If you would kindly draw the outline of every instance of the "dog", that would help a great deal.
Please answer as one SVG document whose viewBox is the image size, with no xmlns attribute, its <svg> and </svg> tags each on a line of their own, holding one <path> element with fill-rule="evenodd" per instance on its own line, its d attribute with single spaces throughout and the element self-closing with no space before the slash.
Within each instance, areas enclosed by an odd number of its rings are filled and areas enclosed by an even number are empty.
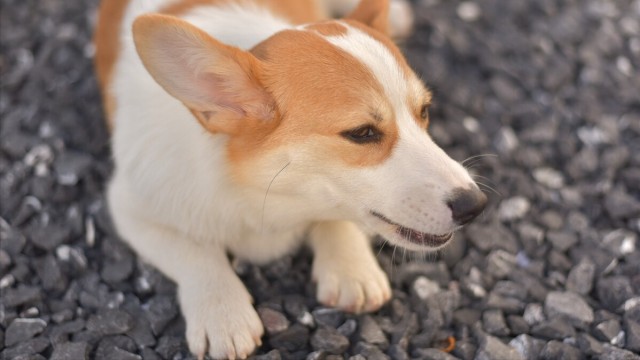
<svg viewBox="0 0 640 360">
<path fill-rule="evenodd" d="M 285 0 L 105 0 L 101 6 L 96 34 L 96 69 L 110 129 L 115 167 L 107 192 L 110 213 L 120 236 L 143 258 L 177 283 L 179 303 L 186 322 L 186 337 L 190 351 L 200 358 L 246 358 L 260 345 L 263 328 L 250 295 L 230 265 L 228 254 L 260 265 L 307 243 L 315 254 L 312 269 L 319 303 L 352 312 L 375 311 L 391 298 L 390 284 L 372 252 L 368 235 L 379 234 L 392 243 L 414 251 L 436 250 L 448 244 L 455 231 L 481 213 L 487 200 L 464 167 L 452 159 L 431 140 L 427 132 L 431 94 L 414 73 L 389 35 L 406 36 L 406 30 L 389 20 L 389 0 L 363 0 L 345 18 L 333 19 L 326 15 L 345 6 L 339 1 Z"/>
</svg>

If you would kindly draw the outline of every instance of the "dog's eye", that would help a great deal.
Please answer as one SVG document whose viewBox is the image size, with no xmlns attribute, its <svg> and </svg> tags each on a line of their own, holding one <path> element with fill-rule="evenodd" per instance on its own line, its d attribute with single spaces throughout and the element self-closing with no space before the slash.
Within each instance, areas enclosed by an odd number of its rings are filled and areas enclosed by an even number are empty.
<svg viewBox="0 0 640 360">
<path fill-rule="evenodd" d="M 421 108 L 420 115 L 421 119 L 426 120 L 428 117 L 428 112 L 429 106 L 426 104 L 424 104 Z"/>
<path fill-rule="evenodd" d="M 380 141 L 382 137 L 382 133 L 378 129 L 371 125 L 365 125 L 354 129 L 345 131 L 341 133 L 342 136 L 353 142 L 360 144 L 375 143 Z"/>
</svg>

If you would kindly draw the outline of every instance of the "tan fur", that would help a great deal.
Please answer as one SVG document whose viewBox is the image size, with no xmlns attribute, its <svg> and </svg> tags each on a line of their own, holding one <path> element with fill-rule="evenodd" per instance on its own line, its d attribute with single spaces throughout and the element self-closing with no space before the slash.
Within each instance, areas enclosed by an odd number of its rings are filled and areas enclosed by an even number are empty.
<svg viewBox="0 0 640 360">
<path fill-rule="evenodd" d="M 123 17 L 130 0 L 107 0 L 101 2 L 99 10 L 99 16 L 94 37 L 94 43 L 96 47 L 95 59 L 94 59 L 97 77 L 101 91 L 108 126 L 111 130 L 113 124 L 112 116 L 116 106 L 115 99 L 111 93 L 110 87 L 113 69 L 115 63 L 119 55 L 120 49 L 120 28 Z"/>
<path fill-rule="evenodd" d="M 321 154 L 331 159 L 340 159 L 351 166 L 369 166 L 381 163 L 389 157 L 398 136 L 396 124 L 381 87 L 369 69 L 349 54 L 333 46 L 320 36 L 309 31 L 284 31 L 261 44 L 251 51 L 264 62 L 264 76 L 261 80 L 276 101 L 279 115 L 272 121 L 279 125 L 275 129 L 269 124 L 261 131 L 253 127 L 231 139 L 229 146 L 230 159 L 236 163 L 270 149 L 309 140 L 327 145 L 332 151 Z M 353 129 L 366 124 L 372 124 L 385 133 L 381 143 L 363 146 L 350 143 L 339 135 L 343 131 Z M 327 88 L 318 88 L 316 84 L 324 84 Z M 382 121 L 374 120 L 377 115 L 381 115 Z M 334 67 L 335 62 L 345 66 Z"/>
<path fill-rule="evenodd" d="M 253 2 L 265 7 L 295 24 L 301 24 L 320 20 L 327 17 L 318 6 L 316 1 L 310 0 L 254 0 Z M 243 0 L 182 0 L 164 8 L 158 12 L 170 15 L 180 15 L 185 13 L 195 7 L 205 5 L 220 5 L 226 3 L 241 3 Z"/>
</svg>

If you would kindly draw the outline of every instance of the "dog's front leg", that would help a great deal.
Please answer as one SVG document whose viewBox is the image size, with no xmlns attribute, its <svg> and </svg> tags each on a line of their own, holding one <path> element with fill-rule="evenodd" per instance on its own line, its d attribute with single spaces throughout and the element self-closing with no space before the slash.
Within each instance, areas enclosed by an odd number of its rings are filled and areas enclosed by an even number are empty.
<svg viewBox="0 0 640 360">
<path fill-rule="evenodd" d="M 387 277 L 378 264 L 372 251 L 370 242 L 366 235 L 353 223 L 345 221 L 318 222 L 312 226 L 309 240 L 315 256 L 313 267 L 313 276 L 318 285 L 317 292 L 318 301 L 329 306 L 335 306 L 346 311 L 354 312 L 378 310 L 391 296 L 390 284 Z"/>
<path fill-rule="evenodd" d="M 184 236 L 160 226 L 129 216 L 123 216 L 122 212 L 114 211 L 118 228 L 128 241 L 142 257 L 178 283 L 178 292 L 181 308 L 186 321 L 186 336 L 190 350 L 202 360 L 207 352 L 214 359 L 223 359 L 245 358 L 252 353 L 256 346 L 261 344 L 260 339 L 263 333 L 263 326 L 252 304 L 251 296 L 232 269 L 224 250 L 219 246 L 199 244 Z"/>
</svg>

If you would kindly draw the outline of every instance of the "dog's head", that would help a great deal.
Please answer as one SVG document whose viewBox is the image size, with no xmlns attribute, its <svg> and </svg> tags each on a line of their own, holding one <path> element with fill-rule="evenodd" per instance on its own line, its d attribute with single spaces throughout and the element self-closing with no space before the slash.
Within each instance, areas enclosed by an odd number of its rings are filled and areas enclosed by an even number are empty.
<svg viewBox="0 0 640 360">
<path fill-rule="evenodd" d="M 280 32 L 247 51 L 222 44 L 184 21 L 161 15 L 145 15 L 134 22 L 134 37 L 139 54 L 148 71 L 163 88 L 186 105 L 205 129 L 212 133 L 226 136 L 230 176 L 243 188 L 260 195 L 257 200 L 269 193 L 269 211 L 281 214 L 291 214 L 291 220 L 301 217 L 311 220 L 349 219 L 365 225 L 394 243 L 415 250 L 436 249 L 446 244 L 455 230 L 478 215 L 485 206 L 486 198 L 462 166 L 450 158 L 432 141 L 427 132 L 431 94 L 424 86 L 386 34 L 388 0 L 365 0 L 348 18 L 308 25 Z M 276 201 L 296 208 L 286 210 L 274 209 Z"/>
</svg>

